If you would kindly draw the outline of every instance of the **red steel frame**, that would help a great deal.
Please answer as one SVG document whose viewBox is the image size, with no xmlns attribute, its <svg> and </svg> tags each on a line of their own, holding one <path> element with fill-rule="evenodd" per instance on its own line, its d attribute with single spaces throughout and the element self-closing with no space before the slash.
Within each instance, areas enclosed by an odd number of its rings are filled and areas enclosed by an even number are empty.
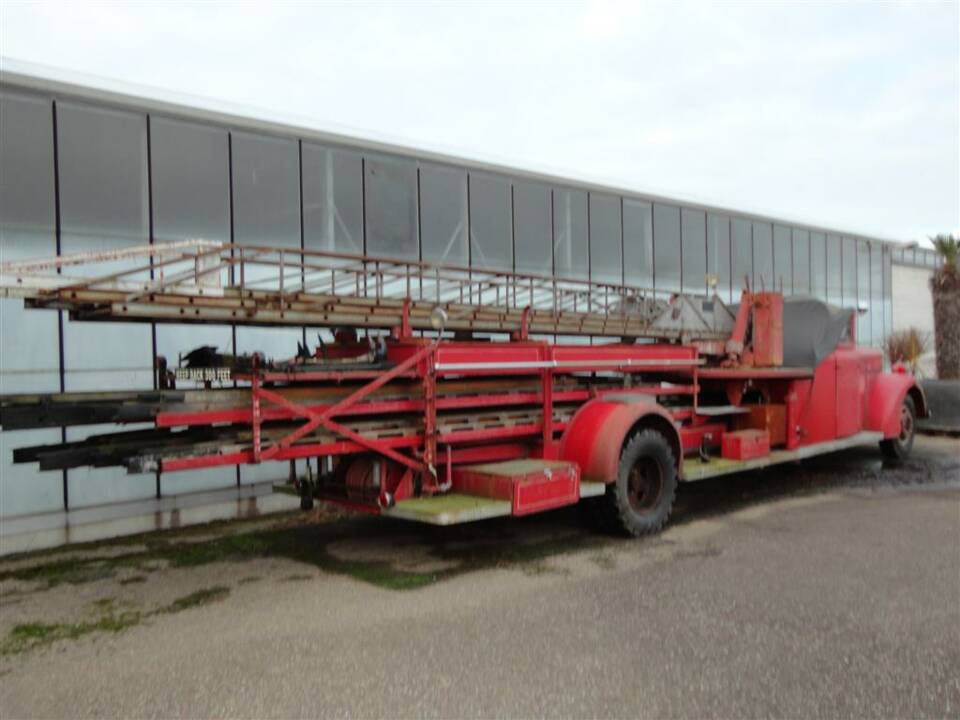
<svg viewBox="0 0 960 720">
<path fill-rule="evenodd" d="M 665 373 L 684 382 L 667 387 L 652 385 L 618 388 L 614 391 L 644 396 L 681 395 L 697 396 L 696 374 L 701 363 L 696 347 L 677 345 L 645 345 L 565 346 L 530 340 L 505 343 L 463 342 L 401 338 L 388 344 L 388 358 L 397 364 L 383 373 L 339 371 L 334 379 L 368 381 L 344 398 L 332 404 L 304 405 L 289 400 L 264 386 L 268 382 L 329 380 L 331 373 L 282 373 L 254 370 L 247 374 L 234 374 L 234 379 L 251 384 L 251 409 L 158 414 L 156 425 L 166 427 L 234 422 L 250 423 L 253 433 L 252 448 L 216 455 L 162 459 L 162 471 L 177 471 L 224 465 L 371 452 L 393 461 L 424 478 L 421 493 L 429 495 L 448 485 L 451 465 L 515 458 L 532 453 L 551 460 L 558 458 L 558 438 L 567 425 L 553 418 L 556 403 L 580 404 L 611 390 L 554 390 L 556 374 L 585 373 Z M 465 429 L 442 433 L 437 428 L 438 410 L 479 410 L 518 405 L 539 405 L 544 421 L 513 426 Z M 491 393 L 474 396 L 437 398 L 436 383 L 448 377 L 487 377 L 522 375 L 540 377 L 539 392 Z M 339 417 L 392 414 L 415 413 L 422 416 L 422 430 L 414 435 L 378 439 L 363 436 L 335 420 Z M 417 378 L 423 387 L 423 399 L 377 400 L 369 398 L 374 391 L 399 378 Z M 262 442 L 261 424 L 275 420 L 304 420 L 302 424 L 267 446 Z M 321 426 L 339 438 L 332 442 L 298 442 Z M 703 425 L 684 430 L 694 448 L 711 425 Z M 443 466 L 446 483 L 437 481 L 437 465 Z M 680 411 L 678 420 L 692 417 L 691 411 Z"/>
<path fill-rule="evenodd" d="M 681 455 L 720 445 L 723 434 L 733 429 L 733 419 L 698 413 L 701 390 L 725 394 L 732 406 L 741 406 L 747 393 L 759 393 L 765 404 L 783 408 L 783 446 L 790 449 L 846 437 L 867 429 L 883 429 L 887 436 L 896 430 L 887 416 L 874 408 L 879 387 L 893 376 L 882 375 L 880 351 L 857 348 L 852 340 L 843 344 L 815 370 L 777 367 L 782 357 L 782 296 L 746 293 L 731 337 L 726 346 L 727 359 L 709 367 L 697 344 L 651 344 L 561 345 L 529 339 L 524 327 L 510 342 L 432 340 L 413 336 L 408 321 L 386 342 L 389 370 L 277 372 L 254 367 L 252 373 L 234 373 L 234 379 L 251 385 L 251 408 L 159 414 L 155 424 L 165 427 L 248 422 L 252 428 L 252 447 L 216 455 L 162 459 L 160 470 L 172 471 L 277 460 L 370 453 L 399 467 L 381 487 L 377 505 L 341 498 L 326 498 L 375 513 L 392 501 L 401 487 L 410 487 L 413 474 L 420 476 L 419 494 L 430 495 L 450 489 L 453 465 L 527 457 L 560 460 L 560 437 L 568 425 L 554 416 L 558 405 L 574 409 L 593 399 L 628 394 L 655 399 L 689 397 L 689 403 L 659 410 L 676 426 Z M 517 407 L 539 407 L 540 420 L 520 424 L 442 430 L 438 413 Z M 440 397 L 436 389 L 446 378 L 489 378 L 518 376 L 539 377 L 540 390 Z M 345 398 L 326 404 L 299 404 L 268 388 L 266 383 L 349 382 L 352 390 Z M 393 437 L 368 437 L 348 427 L 340 419 L 373 415 L 419 417 L 417 432 Z M 599 374 L 620 376 L 621 384 L 610 388 L 554 389 L 557 375 Z M 376 400 L 373 392 L 398 379 L 420 384 L 420 398 Z M 263 441 L 262 423 L 281 420 L 303 422 L 268 445 Z M 754 306 L 752 346 L 744 345 L 749 306 Z M 322 427 L 335 439 L 310 442 L 308 436 Z M 903 381 L 890 385 L 900 394 L 908 392 Z M 637 375 L 647 380 L 635 385 Z"/>
</svg>

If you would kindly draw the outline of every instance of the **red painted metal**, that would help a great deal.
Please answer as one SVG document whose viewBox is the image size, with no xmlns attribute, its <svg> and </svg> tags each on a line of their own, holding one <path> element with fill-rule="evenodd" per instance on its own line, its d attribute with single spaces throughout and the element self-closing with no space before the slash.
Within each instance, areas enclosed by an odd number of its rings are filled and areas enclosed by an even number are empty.
<svg viewBox="0 0 960 720">
<path fill-rule="evenodd" d="M 721 456 L 726 459 L 743 461 L 767 456 L 770 452 L 770 445 L 769 432 L 762 430 L 740 430 L 732 432 L 728 432 L 723 435 L 721 446 Z"/>
<path fill-rule="evenodd" d="M 752 336 L 753 364 L 757 367 L 777 367 L 783 365 L 783 294 L 772 292 L 761 292 L 753 295 L 752 300 L 753 319 L 752 324 Z"/>
<path fill-rule="evenodd" d="M 630 431 L 643 419 L 654 420 L 656 425 L 673 445 L 675 457 L 678 462 L 678 473 L 682 473 L 682 441 L 671 416 L 663 407 L 649 400 L 615 400 L 609 398 L 590 400 L 577 411 L 562 438 L 559 453 L 561 459 L 575 462 L 581 469 L 583 480 L 608 483 L 617 480 L 621 448 Z"/>
<path fill-rule="evenodd" d="M 918 417 L 927 416 L 926 401 L 921 388 L 912 375 L 899 373 L 884 373 L 875 375 L 868 391 L 867 418 L 867 429 L 883 432 L 885 438 L 894 438 L 900 434 L 901 408 L 908 393 L 914 397 Z"/>
<path fill-rule="evenodd" d="M 721 445 L 721 440 L 727 430 L 727 426 L 722 423 L 707 423 L 700 425 L 682 428 L 679 432 L 681 440 L 681 444 L 684 454 L 694 451 L 705 445 L 708 447 L 715 447 Z"/>
<path fill-rule="evenodd" d="M 161 413 L 156 416 L 155 425 L 159 427 L 174 427 L 231 423 L 252 423 L 252 410 L 243 408 L 232 408 L 228 410 L 205 411 L 184 413 Z M 537 404 L 541 402 L 541 393 L 490 393 L 465 397 L 436 398 L 437 411 Z M 386 415 L 400 413 L 423 413 L 424 404 L 422 400 L 388 400 L 384 401 L 362 401 L 337 413 L 343 416 Z M 301 417 L 299 413 L 280 407 L 261 407 L 260 414 L 262 422 L 285 420 Z M 582 390 L 554 391 L 554 402 L 583 402 L 591 398 L 590 392 Z M 330 408 L 332 404 L 311 404 L 302 406 L 313 413 L 321 413 Z M 669 389 L 652 388 L 639 389 L 635 391 L 651 394 L 670 394 Z"/>
<path fill-rule="evenodd" d="M 277 441 L 265 451 L 260 448 L 259 436 L 255 426 L 255 443 L 254 448 L 255 462 L 276 457 L 279 452 L 289 447 L 322 425 L 332 432 L 347 438 L 362 446 L 415 470 L 432 469 L 432 455 L 426 455 L 424 464 L 397 452 L 381 441 L 365 437 L 342 425 L 331 420 L 334 415 L 360 401 L 394 378 L 428 357 L 434 352 L 436 345 L 432 344 L 423 348 L 390 371 L 386 372 L 320 413 L 313 412 L 306 408 L 260 386 L 255 373 L 252 379 L 251 392 L 254 405 L 254 422 L 259 424 L 259 403 L 261 398 L 286 409 L 300 417 L 306 418 L 308 422 Z M 427 431 L 427 444 L 436 443 L 428 426 Z M 432 407 L 428 398 L 427 406 Z"/>
<path fill-rule="evenodd" d="M 575 463 L 530 463 L 526 461 L 467 466 L 456 469 L 453 474 L 453 487 L 456 492 L 511 501 L 513 514 L 518 516 L 530 514 L 576 503 L 579 499 L 580 470 Z"/>
<path fill-rule="evenodd" d="M 700 344 L 645 344 L 612 342 L 601 345 L 560 345 L 529 339 L 525 321 L 511 342 L 486 342 L 463 339 L 436 341 L 410 336 L 409 304 L 404 309 L 405 320 L 385 346 L 389 370 L 283 373 L 256 371 L 236 378 L 251 385 L 250 407 L 160 414 L 155 422 L 162 427 L 223 423 L 250 424 L 253 444 L 224 450 L 222 455 L 165 459 L 159 465 L 165 471 L 331 455 L 362 457 L 342 463 L 344 478 L 351 467 L 348 497 L 330 498 L 372 510 L 417 493 L 427 495 L 453 488 L 512 500 L 515 515 L 577 501 L 580 480 L 606 482 L 616 480 L 623 443 L 637 429 L 651 426 L 664 434 L 673 447 L 680 476 L 683 456 L 720 446 L 722 456 L 741 460 L 768 455 L 772 446 L 792 449 L 846 437 L 865 430 L 880 430 L 887 438 L 899 434 L 900 408 L 907 393 L 913 393 L 925 413 L 922 396 L 911 375 L 882 373 L 880 351 L 843 344 L 815 368 L 782 368 L 783 303 L 779 293 L 745 293 L 722 364 L 701 355 Z M 522 481 L 516 476 L 478 471 L 472 466 L 526 458 L 568 461 L 577 471 L 576 481 L 542 474 Z M 297 403 L 276 392 L 272 384 L 301 382 L 348 383 L 352 389 L 341 401 Z M 403 418 L 403 431 L 395 437 L 366 436 L 346 426 L 346 418 Z M 443 395 L 442 383 L 472 378 L 501 378 L 496 391 Z M 750 411 L 698 415 L 702 402 L 719 396 Z M 398 392 L 413 388 L 413 397 L 379 399 L 371 394 L 388 383 L 405 379 Z M 277 439 L 276 422 L 298 423 Z M 311 434 L 323 428 L 334 438 L 311 442 Z M 511 393 L 509 378 L 523 378 L 524 388 Z M 575 375 L 581 387 L 557 390 Z M 373 492 L 373 469 L 382 474 Z M 471 416 L 471 422 L 444 418 Z"/>
<path fill-rule="evenodd" d="M 478 446 L 451 449 L 448 461 L 454 465 L 500 461 L 527 457 L 530 453 L 530 446 L 522 443 L 503 443 L 501 444 L 486 444 Z"/>
<path fill-rule="evenodd" d="M 728 355 L 727 362 L 737 364 L 746 346 L 746 337 L 750 316 L 751 295 L 748 289 L 744 289 L 741 298 L 734 324 L 730 337 L 726 343 L 726 351 Z"/>
<path fill-rule="evenodd" d="M 428 472 L 424 473 L 423 490 L 424 494 L 430 495 L 436 493 L 439 489 L 436 477 L 437 447 L 438 435 L 437 425 L 436 380 L 432 353 L 424 358 L 427 366 L 423 376 L 424 416 L 424 438 L 423 463 Z"/>
</svg>

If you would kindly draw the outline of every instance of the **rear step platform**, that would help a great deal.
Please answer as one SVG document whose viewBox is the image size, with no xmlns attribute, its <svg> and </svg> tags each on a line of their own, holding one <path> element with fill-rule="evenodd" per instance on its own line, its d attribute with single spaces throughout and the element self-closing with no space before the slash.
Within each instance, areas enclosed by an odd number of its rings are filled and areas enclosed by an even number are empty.
<svg viewBox="0 0 960 720">
<path fill-rule="evenodd" d="M 381 515 L 439 525 L 450 525 L 512 515 L 520 516 L 573 504 L 583 497 L 602 495 L 605 491 L 604 483 L 581 483 L 579 468 L 575 463 L 537 459 L 522 459 L 455 468 L 452 479 L 453 485 L 452 492 L 431 497 L 402 500 L 393 507 L 382 511 Z"/>
</svg>

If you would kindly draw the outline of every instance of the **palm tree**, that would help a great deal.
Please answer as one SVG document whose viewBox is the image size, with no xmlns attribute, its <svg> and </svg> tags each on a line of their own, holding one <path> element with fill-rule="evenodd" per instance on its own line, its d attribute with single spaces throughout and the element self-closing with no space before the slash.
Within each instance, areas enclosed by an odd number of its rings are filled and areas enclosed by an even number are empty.
<svg viewBox="0 0 960 720">
<path fill-rule="evenodd" d="M 937 372 L 940 379 L 960 379 L 960 268 L 958 268 L 958 256 L 960 256 L 960 239 L 951 235 L 941 234 L 931 238 L 935 249 L 942 259 L 941 265 L 934 273 L 930 280 L 934 309 L 935 343 Z"/>
</svg>

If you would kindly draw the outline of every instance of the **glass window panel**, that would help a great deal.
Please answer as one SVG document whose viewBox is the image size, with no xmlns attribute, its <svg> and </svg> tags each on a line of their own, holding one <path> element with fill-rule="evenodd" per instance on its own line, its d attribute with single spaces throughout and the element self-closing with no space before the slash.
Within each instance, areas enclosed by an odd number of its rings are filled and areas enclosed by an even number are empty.
<svg viewBox="0 0 960 720">
<path fill-rule="evenodd" d="M 827 299 L 830 303 L 838 306 L 842 304 L 841 283 L 841 268 L 842 260 L 841 241 L 839 237 L 835 235 L 826 235 L 826 268 L 827 290 Z"/>
<path fill-rule="evenodd" d="M 654 277 L 655 289 L 659 292 L 679 292 L 681 279 L 681 233 L 680 208 L 655 204 L 653 211 L 654 237 Z"/>
<path fill-rule="evenodd" d="M 872 341 L 875 346 L 882 347 L 885 337 L 883 323 L 883 292 L 882 245 L 874 243 L 869 246 L 870 266 L 870 292 L 871 326 Z"/>
<path fill-rule="evenodd" d="M 866 241 L 858 240 L 856 244 L 857 263 L 858 271 L 856 280 L 857 292 L 857 307 L 866 309 L 866 313 L 858 313 L 857 320 L 857 336 L 859 344 L 868 345 L 873 344 L 872 333 L 872 320 L 870 304 L 870 254 L 869 246 Z"/>
<path fill-rule="evenodd" d="M 731 293 L 730 250 L 730 220 L 727 216 L 711 214 L 707 216 L 707 273 L 716 279 L 716 292 L 723 299 L 729 302 Z"/>
<path fill-rule="evenodd" d="M 705 212 L 684 208 L 681 213 L 682 257 L 682 287 L 685 292 L 705 293 L 707 280 L 706 257 L 706 219 Z"/>
<path fill-rule="evenodd" d="M 791 228 L 775 224 L 773 234 L 773 272 L 774 284 L 777 289 L 782 288 L 785 295 L 794 293 L 793 280 Z"/>
<path fill-rule="evenodd" d="M 550 206 L 551 200 L 550 191 L 547 186 L 537 183 L 525 181 L 517 181 L 514 186 L 514 221 L 515 267 L 517 272 L 549 276 L 553 275 L 551 210 Z"/>
<path fill-rule="evenodd" d="M 620 198 L 611 196 L 591 193 L 589 197 L 590 209 L 589 217 L 590 231 L 590 260 L 591 280 L 598 282 L 618 284 L 623 283 L 621 208 Z"/>
<path fill-rule="evenodd" d="M 890 251 L 883 252 L 883 300 L 884 330 L 887 335 L 893 332 L 892 303 L 892 260 Z"/>
<path fill-rule="evenodd" d="M 415 160 L 382 156 L 367 156 L 365 165 L 366 171 L 366 198 L 367 250 L 368 255 L 413 260 L 419 260 L 419 244 L 417 182 L 417 169 Z"/>
<path fill-rule="evenodd" d="M 56 255 L 52 109 L 50 100 L 4 92 L 0 94 L 0 179 L 0 255 L 4 262 Z M 4 340 L 0 345 L 0 394 L 19 392 L 47 392 L 59 390 L 58 318 L 56 313 L 26 310 L 20 299 L 0 299 L 0 325 Z"/>
<path fill-rule="evenodd" d="M 651 203 L 624 198 L 623 211 L 624 241 L 624 264 L 625 284 L 637 287 L 652 289 L 654 285 L 653 276 L 653 212 Z"/>
<path fill-rule="evenodd" d="M 842 304 L 847 307 L 855 307 L 857 302 L 857 272 L 856 265 L 857 259 L 856 242 L 853 238 L 842 238 L 842 254 L 841 263 L 842 263 L 841 290 Z"/>
<path fill-rule="evenodd" d="M 56 255 L 54 194 L 52 105 L 49 99 L 0 91 L 0 255 L 4 262 Z M 0 328 L 4 337 L 0 344 L 0 394 L 30 392 L 55 392 L 59 390 L 58 313 L 27 310 L 20 299 L 0 299 Z M 57 510 L 63 508 L 62 473 L 58 471 L 39 472 L 34 464 L 12 464 L 13 448 L 60 442 L 60 429 L 0 431 L 0 516 L 7 517 Z"/>
<path fill-rule="evenodd" d="M 511 185 L 509 179 L 501 176 L 478 173 L 469 175 L 471 266 L 479 269 L 502 270 L 513 270 L 513 255 Z"/>
<path fill-rule="evenodd" d="M 810 273 L 811 295 L 823 300 L 828 300 L 827 288 L 826 249 L 826 240 L 824 234 L 811 231 L 810 238 Z"/>
<path fill-rule="evenodd" d="M 2 154 L 2 181 L 0 185 L 0 236 L 4 241 L 15 236 L 24 240 L 34 235 L 40 244 L 35 255 L 42 255 L 50 250 L 48 242 L 53 236 L 54 217 L 53 134 L 51 100 L 2 91 L 0 95 L 0 150 Z"/>
<path fill-rule="evenodd" d="M 229 161 L 228 132 L 223 129 L 153 116 L 150 126 L 153 217 L 155 239 L 165 241 L 189 238 L 199 238 L 229 242 Z"/>
<path fill-rule="evenodd" d="M 437 165 L 423 164 L 420 168 L 420 205 L 422 256 L 424 261 L 453 265 L 467 266 L 469 261 L 469 251 L 467 243 L 467 175 L 465 170 Z"/>
<path fill-rule="evenodd" d="M 234 133 L 233 141 L 234 238 L 240 244 L 300 248 L 299 182 L 299 147 L 296 141 L 246 133 Z M 237 353 L 261 352 L 268 358 L 290 357 L 296 353 L 297 342 L 302 340 L 302 330 L 298 328 L 268 328 L 238 327 L 235 332 Z M 261 288 L 277 287 L 279 283 L 278 268 L 250 266 L 245 271 L 245 281 Z M 272 478 L 280 477 L 264 467 L 248 472 L 241 467 L 241 476 L 244 483 L 253 475 L 265 472 Z"/>
<path fill-rule="evenodd" d="M 554 236 L 554 255 L 555 271 L 558 277 L 589 280 L 589 251 L 587 227 L 587 196 L 585 192 L 567 189 L 555 189 L 553 194 Z"/>
<path fill-rule="evenodd" d="M 793 293 L 806 295 L 811 293 L 810 231 L 799 229 L 792 229 L 792 265 Z"/>
<path fill-rule="evenodd" d="M 734 218 L 731 223 L 732 261 L 732 302 L 738 302 L 745 284 L 752 281 L 753 273 L 752 234 L 752 227 L 750 222 L 739 218 Z"/>
<path fill-rule="evenodd" d="M 68 103 L 58 103 L 58 137 L 60 176 L 60 195 L 62 226 L 62 251 L 66 253 L 92 249 L 111 249 L 147 242 L 148 229 L 146 159 L 146 121 L 143 115 Z"/>
<path fill-rule="evenodd" d="M 111 250 L 145 244 L 148 240 L 147 132 L 145 115 L 77 103 L 59 102 L 57 123 L 61 224 L 61 249 L 64 253 Z M 151 326 L 145 324 L 65 322 L 63 344 L 66 391 L 145 388 L 153 387 Z M 71 508 L 155 496 L 156 482 L 153 475 L 129 475 L 119 468 L 79 468 L 66 474 Z M 102 425 L 67 429 L 67 441 L 77 440 L 90 434 L 117 431 L 117 425 Z M 107 267 L 98 267 L 95 274 L 111 272 Z"/>
<path fill-rule="evenodd" d="M 190 238 L 199 238 L 230 242 L 229 198 L 229 136 L 225 129 L 160 117 L 151 117 L 150 127 L 152 192 L 154 235 L 157 240 L 168 241 Z M 233 352 L 233 331 L 228 325 L 183 325 L 162 323 L 155 328 L 156 352 L 175 365 L 179 356 L 203 345 L 213 345 L 223 352 Z M 231 466 L 179 473 L 163 473 L 160 483 L 161 495 L 200 491 L 232 486 L 236 481 L 236 469 Z"/>
<path fill-rule="evenodd" d="M 111 250 L 145 244 L 148 240 L 146 144 L 146 119 L 144 115 L 61 102 L 58 106 L 58 134 L 61 213 L 61 248 L 64 253 Z M 107 386 L 119 389 L 153 387 L 151 335 L 149 326 L 118 323 L 68 323 L 64 324 L 64 349 L 66 368 L 66 389 L 71 391 L 100 389 Z M 111 272 L 107 267 L 99 267 L 89 272 L 100 274 Z M 92 346 L 99 352 L 90 353 Z"/>
<path fill-rule="evenodd" d="M 232 142 L 233 159 L 234 221 L 234 236 L 237 243 L 263 246 L 300 248 L 299 173 L 299 150 L 296 141 L 244 133 L 235 133 Z"/>
<path fill-rule="evenodd" d="M 302 149 L 303 205 L 304 243 L 307 250 L 363 255 L 363 236 L 362 159 L 360 154 L 349 151 L 329 148 L 304 142 Z"/>
<path fill-rule="evenodd" d="M 773 263 L 772 226 L 768 223 L 759 223 L 753 223 L 753 265 L 754 271 L 753 280 L 754 288 L 758 290 L 769 290 L 773 288 L 775 281 Z"/>
</svg>

